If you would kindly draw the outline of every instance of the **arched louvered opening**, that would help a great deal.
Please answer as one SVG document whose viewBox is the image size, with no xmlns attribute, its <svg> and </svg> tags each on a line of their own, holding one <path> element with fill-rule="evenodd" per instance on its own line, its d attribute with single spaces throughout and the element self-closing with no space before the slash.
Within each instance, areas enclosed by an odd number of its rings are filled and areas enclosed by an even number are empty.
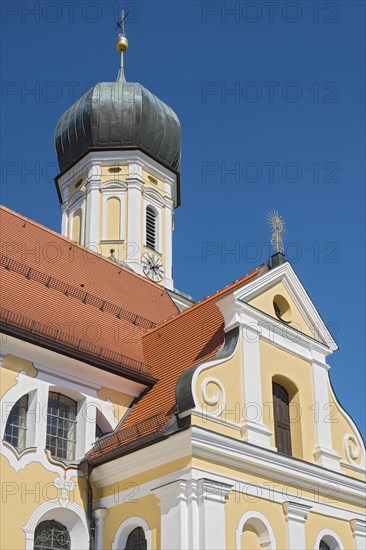
<svg viewBox="0 0 366 550">
<path fill-rule="evenodd" d="M 275 442 L 278 452 L 291 456 L 292 452 L 290 422 L 289 399 L 289 395 L 286 389 L 281 385 L 275 382 L 272 383 L 273 399 L 274 425 L 275 433 Z"/>
<path fill-rule="evenodd" d="M 28 394 L 26 394 L 17 401 L 12 408 L 8 417 L 5 429 L 4 440 L 11 444 L 18 452 L 22 452 L 26 447 L 27 414 L 28 408 Z"/>
<path fill-rule="evenodd" d="M 76 437 L 76 425 L 77 403 L 70 398 L 59 393 L 50 392 L 48 402 L 47 425 L 47 431 L 46 448 L 50 451 L 53 458 L 64 461 L 71 461 L 75 459 Z"/>
<path fill-rule="evenodd" d="M 68 530 L 64 525 L 54 520 L 49 520 L 40 523 L 37 527 L 35 533 L 33 550 L 71 550 L 70 537 Z"/>
<path fill-rule="evenodd" d="M 125 550 L 147 550 L 147 541 L 145 535 L 145 533 L 142 527 L 136 527 L 128 536 L 126 545 Z"/>
<path fill-rule="evenodd" d="M 330 546 L 324 541 L 324 540 L 323 538 L 320 542 L 319 546 L 319 550 L 331 550 Z"/>
<path fill-rule="evenodd" d="M 157 250 L 157 214 L 154 208 L 150 206 L 147 206 L 146 211 L 146 246 L 153 250 Z"/>
</svg>

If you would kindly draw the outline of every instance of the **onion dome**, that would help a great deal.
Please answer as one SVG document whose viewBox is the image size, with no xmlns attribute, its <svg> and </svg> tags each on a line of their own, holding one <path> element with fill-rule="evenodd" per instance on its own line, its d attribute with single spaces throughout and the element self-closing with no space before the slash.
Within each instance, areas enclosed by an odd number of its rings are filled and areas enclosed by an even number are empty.
<svg viewBox="0 0 366 550">
<path fill-rule="evenodd" d="M 63 173 L 88 152 L 94 150 L 110 150 L 139 149 L 160 163 L 176 172 L 180 169 L 181 132 L 179 119 L 173 110 L 157 97 L 140 84 L 135 82 L 130 83 L 125 80 L 123 65 L 123 57 L 129 44 L 123 30 L 118 39 L 116 46 L 121 55 L 121 63 L 117 82 L 104 82 L 96 84 L 62 115 L 57 124 L 55 134 L 55 144 L 60 169 Z"/>
</svg>

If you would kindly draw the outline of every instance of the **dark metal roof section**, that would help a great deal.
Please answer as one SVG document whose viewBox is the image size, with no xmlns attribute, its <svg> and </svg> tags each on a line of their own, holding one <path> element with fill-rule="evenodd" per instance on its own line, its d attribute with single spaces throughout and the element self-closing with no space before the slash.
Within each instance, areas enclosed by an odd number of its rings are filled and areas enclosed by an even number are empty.
<svg viewBox="0 0 366 550">
<path fill-rule="evenodd" d="M 73 165 L 77 160 L 93 149 L 102 150 L 139 149 L 175 172 L 179 172 L 180 166 L 181 133 L 180 122 L 175 112 L 162 101 L 139 83 L 130 83 L 121 79 L 116 82 L 105 82 L 96 84 L 62 115 L 57 125 L 55 133 L 55 144 L 61 173 Z"/>
</svg>

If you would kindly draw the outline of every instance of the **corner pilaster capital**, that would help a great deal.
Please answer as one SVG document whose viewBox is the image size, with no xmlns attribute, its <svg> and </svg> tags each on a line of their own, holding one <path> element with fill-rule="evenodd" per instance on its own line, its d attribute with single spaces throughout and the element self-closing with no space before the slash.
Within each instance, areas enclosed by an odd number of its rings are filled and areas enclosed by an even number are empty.
<svg viewBox="0 0 366 550">
<path fill-rule="evenodd" d="M 105 508 L 98 508 L 93 511 L 93 517 L 95 518 L 97 525 L 104 522 L 104 520 L 107 514 L 107 509 Z"/>
<path fill-rule="evenodd" d="M 286 521 L 294 521 L 302 524 L 306 522 L 308 514 L 309 514 L 312 508 L 311 506 L 304 505 L 297 502 L 288 501 L 283 503 L 283 508 L 285 513 Z"/>
<path fill-rule="evenodd" d="M 353 535 L 356 536 L 366 538 L 366 521 L 358 519 L 354 519 L 350 522 Z"/>
<path fill-rule="evenodd" d="M 88 184 L 94 181 L 100 182 L 101 174 L 101 163 L 97 162 L 92 162 L 89 166 L 87 172 L 87 184 Z"/>
<path fill-rule="evenodd" d="M 142 179 L 139 176 L 135 175 L 133 176 L 129 176 L 126 178 L 126 182 L 128 190 L 135 189 L 141 192 L 142 192 L 143 187 L 144 183 Z"/>
<path fill-rule="evenodd" d="M 164 196 L 165 206 L 166 208 L 173 211 L 174 204 L 172 199 L 166 195 Z"/>
<path fill-rule="evenodd" d="M 206 502 L 208 501 L 223 504 L 226 502 L 228 494 L 229 494 L 234 484 L 228 484 L 211 480 L 206 478 L 202 478 L 197 481 L 197 487 L 199 500 L 202 502 Z"/>
</svg>

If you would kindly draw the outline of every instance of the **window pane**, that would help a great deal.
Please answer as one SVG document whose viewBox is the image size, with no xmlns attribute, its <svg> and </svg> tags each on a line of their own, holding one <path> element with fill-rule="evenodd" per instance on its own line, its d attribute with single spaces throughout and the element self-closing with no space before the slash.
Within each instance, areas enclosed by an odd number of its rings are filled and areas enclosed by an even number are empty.
<svg viewBox="0 0 366 550">
<path fill-rule="evenodd" d="M 24 395 L 16 402 L 10 412 L 5 429 L 4 440 L 11 444 L 20 452 L 26 448 L 26 428 L 28 404 L 28 395 Z"/>
<path fill-rule="evenodd" d="M 144 531 L 142 527 L 136 527 L 129 535 L 127 541 L 125 550 L 146 550 L 147 548 L 147 542 L 146 540 Z"/>
<path fill-rule="evenodd" d="M 275 439 L 275 443 L 278 451 L 291 456 L 292 455 L 290 426 L 289 403 L 289 397 L 285 388 L 279 384 L 273 383 L 273 401 L 274 417 Z"/>
<path fill-rule="evenodd" d="M 50 450 L 52 456 L 57 459 L 71 461 L 75 459 L 76 433 L 76 415 L 77 403 L 73 400 L 61 394 L 50 392 L 49 396 L 47 422 L 47 435 L 46 448 Z"/>
<path fill-rule="evenodd" d="M 67 528 L 60 523 L 53 520 L 48 521 L 44 521 L 37 526 L 34 539 L 34 550 L 70 550 L 71 547 L 70 542 L 70 537 Z"/>
</svg>

